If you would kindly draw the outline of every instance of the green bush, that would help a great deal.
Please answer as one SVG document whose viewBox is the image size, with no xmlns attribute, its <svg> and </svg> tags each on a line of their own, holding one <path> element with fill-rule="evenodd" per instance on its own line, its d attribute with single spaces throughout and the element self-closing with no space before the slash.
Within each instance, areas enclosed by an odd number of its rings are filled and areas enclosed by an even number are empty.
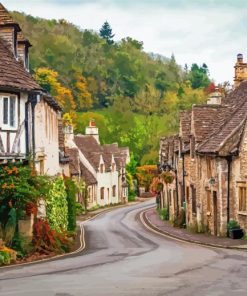
<svg viewBox="0 0 247 296">
<path fill-rule="evenodd" d="M 65 182 L 67 196 L 68 212 L 68 230 L 70 231 L 74 231 L 76 228 L 76 201 L 77 187 L 75 183 L 71 179 L 67 179 Z"/>
<path fill-rule="evenodd" d="M 240 227 L 239 223 L 235 220 L 232 219 L 232 221 L 231 219 L 227 226 L 228 230 L 235 229 L 239 229 Z"/>
<path fill-rule="evenodd" d="M 157 209 L 157 211 L 162 221 L 163 220 L 168 220 L 168 212 L 167 208 L 162 208 L 164 209 Z"/>
<path fill-rule="evenodd" d="M 12 243 L 12 247 L 17 253 L 17 257 L 22 258 L 23 258 L 30 254 L 33 250 L 33 246 L 29 238 L 26 237 L 18 233 L 14 236 L 14 238 Z"/>
<path fill-rule="evenodd" d="M 85 213 L 85 208 L 81 203 L 77 202 L 75 203 L 76 211 L 76 215 L 81 215 Z"/>
<path fill-rule="evenodd" d="M 9 252 L 5 251 L 1 250 L 3 251 L 0 250 L 0 265 L 6 265 L 10 264 L 11 260 L 11 256 Z"/>
</svg>

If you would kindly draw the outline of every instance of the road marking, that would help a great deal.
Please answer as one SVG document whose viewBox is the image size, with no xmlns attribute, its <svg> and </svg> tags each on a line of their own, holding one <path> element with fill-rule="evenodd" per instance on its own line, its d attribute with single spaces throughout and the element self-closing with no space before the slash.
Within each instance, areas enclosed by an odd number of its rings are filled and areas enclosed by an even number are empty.
<svg viewBox="0 0 247 296">
<path fill-rule="evenodd" d="M 139 216 L 142 224 L 146 228 L 150 231 L 159 235 L 170 239 L 173 240 L 184 243 L 185 244 L 191 244 L 211 249 L 219 249 L 236 250 L 243 251 L 243 249 L 233 248 L 228 248 L 221 246 L 215 246 L 205 245 L 201 243 L 187 241 L 182 239 L 177 238 L 167 234 L 163 233 L 152 228 L 153 227 L 157 229 L 159 229 L 153 225 L 146 216 L 145 213 L 151 209 L 150 207 L 149 209 L 142 211 Z M 149 221 L 149 223 L 153 226 L 151 227 L 145 222 L 144 217 Z"/>
<path fill-rule="evenodd" d="M 20 266 L 30 265 L 38 263 L 41 263 L 49 261 L 53 261 L 53 260 L 61 258 L 70 256 L 76 254 L 77 254 L 85 250 L 86 246 L 85 235 L 85 229 L 83 225 L 85 223 L 94 219 L 103 214 L 114 210 L 120 208 L 130 206 L 133 204 L 127 204 L 125 205 L 115 206 L 114 208 L 106 209 L 106 210 L 99 213 L 92 217 L 88 218 L 88 219 L 81 222 L 80 223 L 79 228 L 80 226 L 80 247 L 76 250 L 72 252 L 58 255 L 52 257 L 40 259 L 30 262 L 26 262 L 17 264 L 7 265 L 0 266 L 0 270 L 3 269 L 12 268 L 16 268 Z"/>
</svg>

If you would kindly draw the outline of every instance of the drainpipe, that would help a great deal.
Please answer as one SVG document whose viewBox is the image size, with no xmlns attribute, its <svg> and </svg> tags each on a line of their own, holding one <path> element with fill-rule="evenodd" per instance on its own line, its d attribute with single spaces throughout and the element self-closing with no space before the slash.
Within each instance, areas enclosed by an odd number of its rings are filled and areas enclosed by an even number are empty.
<svg viewBox="0 0 247 296">
<path fill-rule="evenodd" d="M 185 202 L 185 168 L 184 157 L 184 153 L 180 154 L 182 155 L 182 175 L 183 189 L 182 203 Z"/>
<path fill-rule="evenodd" d="M 177 169 L 175 169 L 176 184 L 176 202 L 177 200 L 176 204 L 177 202 L 177 206 L 176 213 L 177 211 L 176 215 L 177 213 L 177 219 L 179 215 L 179 203 L 178 188 L 178 182 L 177 173 Z"/>
<path fill-rule="evenodd" d="M 231 168 L 232 156 L 228 156 L 226 157 L 228 169 L 227 186 L 227 224 L 229 223 L 230 219 L 230 189 L 231 173 Z M 227 228 L 227 236 L 229 236 L 229 232 Z"/>
</svg>

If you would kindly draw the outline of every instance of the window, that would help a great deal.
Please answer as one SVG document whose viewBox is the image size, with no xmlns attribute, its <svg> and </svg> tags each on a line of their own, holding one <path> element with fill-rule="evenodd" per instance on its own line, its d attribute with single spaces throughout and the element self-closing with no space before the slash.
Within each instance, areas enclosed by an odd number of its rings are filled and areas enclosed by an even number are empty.
<svg viewBox="0 0 247 296">
<path fill-rule="evenodd" d="M 100 198 L 103 199 L 104 199 L 104 187 L 101 187 L 100 192 Z"/>
<path fill-rule="evenodd" d="M 17 115 L 16 117 L 17 112 L 16 103 L 16 96 L 5 96 L 7 97 L 3 97 L 2 101 L 3 103 L 2 111 L 3 109 L 2 119 L 3 125 L 6 125 L 10 127 L 15 128 L 16 127 Z"/>
<path fill-rule="evenodd" d="M 115 163 L 112 163 L 112 172 L 116 171 L 115 170 Z"/>
<path fill-rule="evenodd" d="M 241 187 L 238 188 L 239 198 L 239 211 L 247 211 L 247 200 L 246 191 L 246 187 L 241 186 Z"/>
<path fill-rule="evenodd" d="M 115 184 L 112 188 L 112 196 L 115 197 L 116 197 L 116 186 Z"/>
<path fill-rule="evenodd" d="M 104 171 L 104 164 L 100 164 L 100 173 L 103 173 Z"/>
</svg>

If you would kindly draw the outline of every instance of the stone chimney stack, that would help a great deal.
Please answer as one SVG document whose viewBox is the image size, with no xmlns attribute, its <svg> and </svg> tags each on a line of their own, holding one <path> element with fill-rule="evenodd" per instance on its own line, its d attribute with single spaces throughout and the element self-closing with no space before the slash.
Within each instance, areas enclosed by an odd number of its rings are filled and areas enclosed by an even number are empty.
<svg viewBox="0 0 247 296">
<path fill-rule="evenodd" d="M 234 86 L 235 88 L 238 87 L 243 80 L 247 79 L 247 62 L 246 64 L 243 60 L 243 53 L 242 55 L 241 53 L 237 55 L 237 59 L 236 63 L 234 67 L 235 69 Z"/>
<path fill-rule="evenodd" d="M 94 137 L 98 143 L 100 143 L 99 140 L 99 136 L 98 127 L 97 129 L 96 124 L 94 119 L 91 119 L 89 123 L 89 125 L 90 126 L 86 127 L 86 132 L 85 130 L 86 135 L 90 135 Z"/>
<path fill-rule="evenodd" d="M 18 24 L 14 21 L 9 13 L 5 7 L 0 3 L 0 38 L 4 40 L 9 47 L 15 57 L 17 58 L 17 33 L 21 31 L 21 30 Z"/>
</svg>

